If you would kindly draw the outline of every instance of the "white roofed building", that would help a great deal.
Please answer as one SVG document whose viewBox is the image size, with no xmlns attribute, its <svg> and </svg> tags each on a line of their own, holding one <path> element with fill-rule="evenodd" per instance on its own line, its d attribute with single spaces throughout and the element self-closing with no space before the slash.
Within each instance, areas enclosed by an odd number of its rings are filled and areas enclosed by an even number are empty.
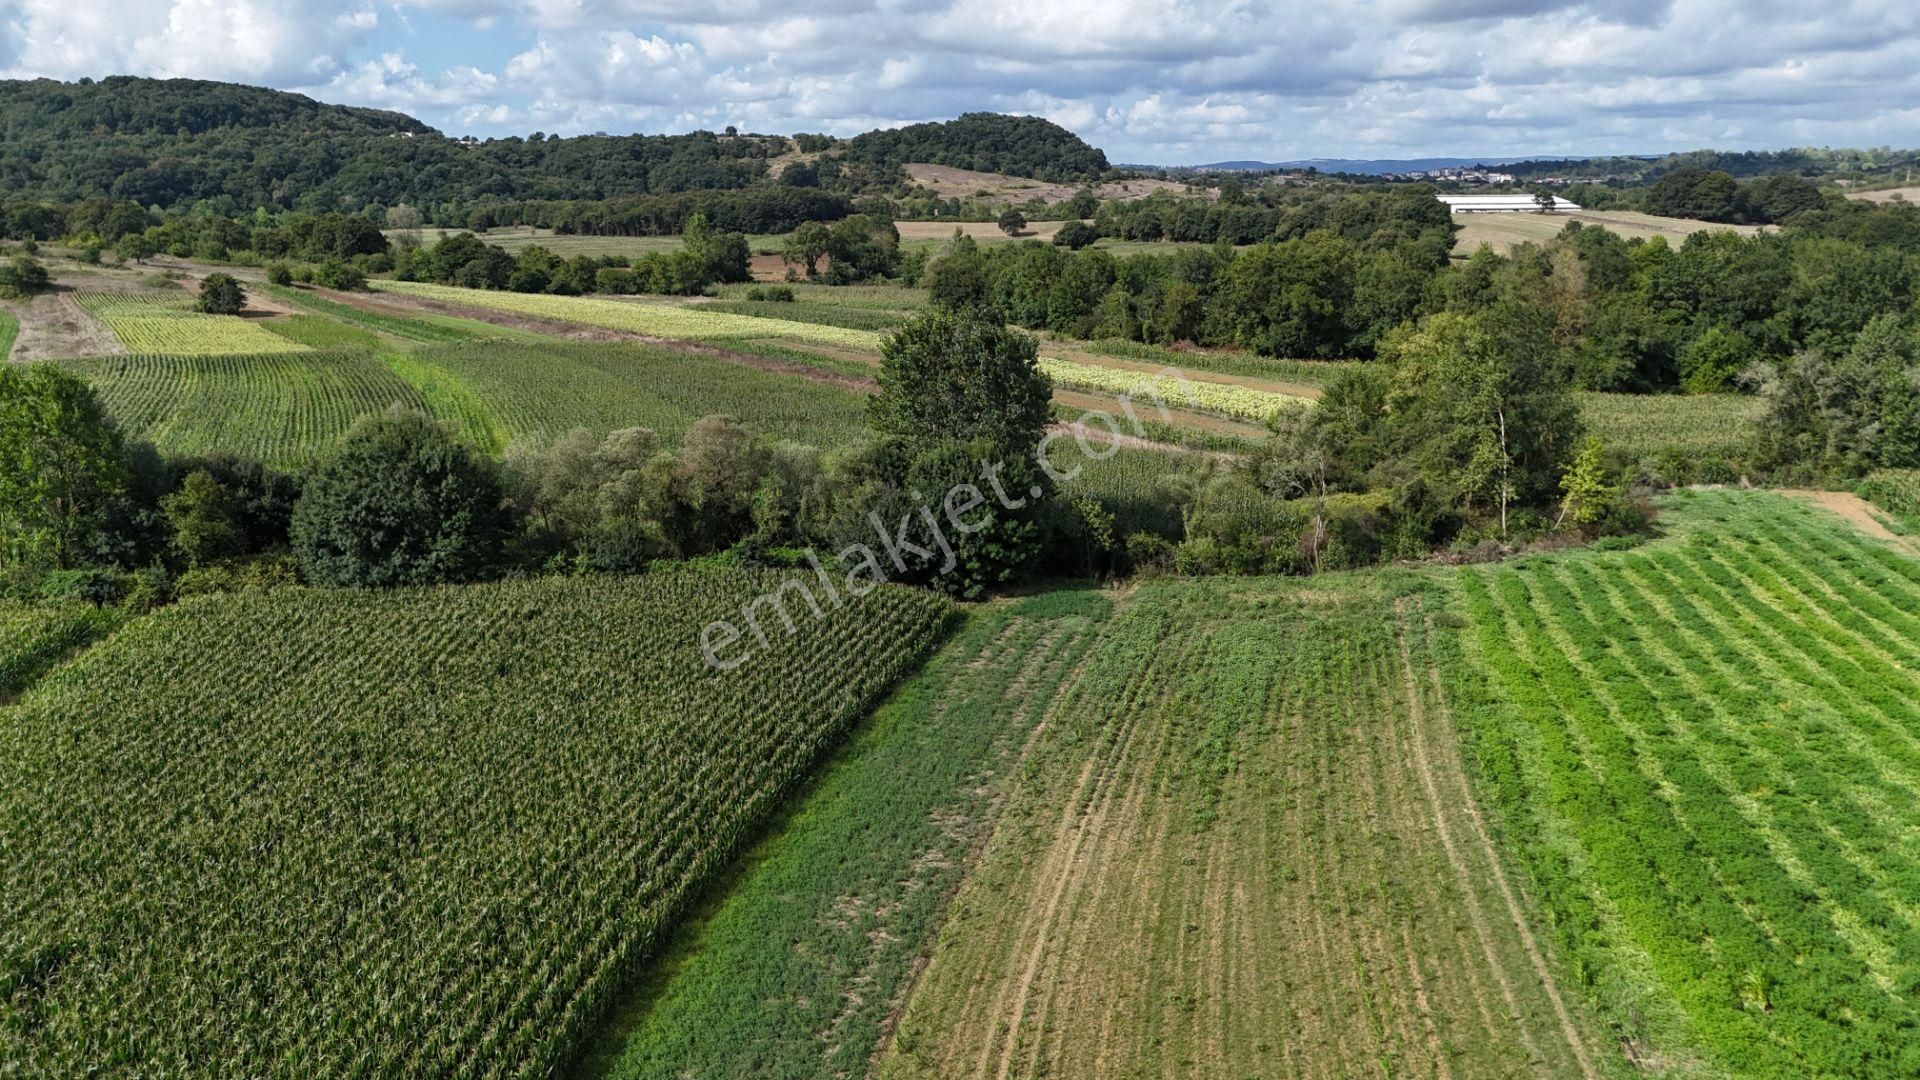
<svg viewBox="0 0 1920 1080">
<path fill-rule="evenodd" d="M 1553 203 L 1551 211 L 1545 210 L 1535 195 L 1527 194 L 1474 195 L 1454 195 L 1443 194 L 1436 196 L 1440 201 L 1448 205 L 1453 213 L 1497 213 L 1544 212 L 1566 213 L 1580 211 L 1580 206 L 1557 196 L 1550 196 Z"/>
</svg>

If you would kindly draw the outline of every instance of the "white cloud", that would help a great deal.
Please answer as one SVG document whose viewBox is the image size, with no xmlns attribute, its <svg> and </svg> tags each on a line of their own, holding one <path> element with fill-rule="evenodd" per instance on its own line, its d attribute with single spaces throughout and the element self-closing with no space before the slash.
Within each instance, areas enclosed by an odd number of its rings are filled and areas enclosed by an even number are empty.
<svg viewBox="0 0 1920 1080">
<path fill-rule="evenodd" d="M 986 108 L 1039 113 L 1077 129 L 1121 160 L 1657 150 L 1712 143 L 1920 143 L 1920 114 L 1900 104 L 1920 99 L 1920 7 L 1907 0 L 1834 0 L 1813 9 L 1798 0 L 1162 0 L 818 0 L 803 6 L 772 0 L 382 0 L 325 6 L 270 0 L 0 0 L 0 61 L 12 75 L 190 74 L 307 89 L 321 98 L 404 109 L 453 132 L 669 130 L 737 124 L 756 130 L 853 132 Z M 425 26 L 469 35 L 471 42 L 423 38 Z"/>
</svg>

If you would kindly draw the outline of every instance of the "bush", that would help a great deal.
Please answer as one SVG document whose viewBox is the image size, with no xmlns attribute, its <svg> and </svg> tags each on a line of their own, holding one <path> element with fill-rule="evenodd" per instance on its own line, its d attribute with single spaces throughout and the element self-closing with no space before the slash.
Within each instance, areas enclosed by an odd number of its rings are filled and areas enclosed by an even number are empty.
<svg viewBox="0 0 1920 1080">
<path fill-rule="evenodd" d="M 1062 224 L 1052 241 L 1055 245 L 1065 247 L 1071 250 L 1079 250 L 1095 243 L 1099 237 L 1098 229 L 1094 226 L 1078 220 L 1070 220 Z"/>
<path fill-rule="evenodd" d="M 314 469 L 292 516 L 292 543 L 303 574 L 309 582 L 326 585 L 383 587 L 465 581 L 481 578 L 498 566 L 507 529 L 500 481 L 491 461 L 471 451 L 429 416 L 397 407 L 358 422 L 337 450 Z"/>
<path fill-rule="evenodd" d="M 286 287 L 292 285 L 294 279 L 291 270 L 284 264 L 278 263 L 269 268 L 267 276 L 270 283 L 276 286 Z"/>
<path fill-rule="evenodd" d="M 244 291 L 237 279 L 226 273 L 216 273 L 208 275 L 202 282 L 195 309 L 204 314 L 219 315 L 237 315 L 244 309 L 246 298 Z"/>
<path fill-rule="evenodd" d="M 365 273 L 352 265 L 336 260 L 328 260 L 312 270 L 312 282 L 322 287 L 345 291 L 356 291 L 365 289 L 367 279 Z"/>
<path fill-rule="evenodd" d="M 793 302 L 795 298 L 795 291 L 788 285 L 773 285 L 771 286 L 756 286 L 747 290 L 745 294 L 745 299 L 750 301 L 771 302 Z"/>
<path fill-rule="evenodd" d="M 51 285 L 52 279 L 44 264 L 29 255 L 19 255 L 0 268 L 0 297 L 18 299 L 46 289 Z"/>
</svg>

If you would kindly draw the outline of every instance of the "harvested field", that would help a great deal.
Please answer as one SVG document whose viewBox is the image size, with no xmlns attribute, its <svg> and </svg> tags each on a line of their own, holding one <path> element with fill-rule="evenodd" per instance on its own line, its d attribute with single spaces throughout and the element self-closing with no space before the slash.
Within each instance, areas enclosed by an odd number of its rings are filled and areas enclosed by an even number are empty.
<svg viewBox="0 0 1920 1080">
<path fill-rule="evenodd" d="M 1528 213 L 1456 214 L 1453 220 L 1463 227 L 1457 235 L 1453 251 L 1456 257 L 1468 256 L 1484 243 L 1503 254 L 1523 243 L 1545 243 L 1564 229 L 1568 222 L 1576 221 L 1586 225 L 1600 225 L 1628 239 L 1662 236 L 1671 244 L 1677 244 L 1693 233 L 1710 229 L 1734 231 L 1749 236 L 1761 231 L 1759 227 L 1721 224 L 1658 216 L 1629 211 L 1584 211 L 1575 213 L 1540 214 Z"/>
</svg>

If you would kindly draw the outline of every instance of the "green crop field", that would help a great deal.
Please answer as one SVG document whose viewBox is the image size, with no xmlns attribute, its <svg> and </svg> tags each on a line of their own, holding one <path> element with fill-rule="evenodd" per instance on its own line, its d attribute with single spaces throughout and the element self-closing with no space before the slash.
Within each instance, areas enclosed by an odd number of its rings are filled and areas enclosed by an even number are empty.
<svg viewBox="0 0 1920 1080">
<path fill-rule="evenodd" d="M 720 300 L 698 305 L 701 311 L 752 316 L 767 319 L 807 323 L 858 330 L 886 332 L 897 328 L 911 318 L 911 313 L 843 304 L 836 304 L 799 300 L 788 302 L 737 300 Z"/>
<path fill-rule="evenodd" d="M 279 286 L 260 286 L 270 295 L 331 319 L 414 342 L 441 343 L 470 339 L 477 336 L 503 336 L 505 331 L 484 324 L 470 330 L 452 324 L 457 321 L 427 316 L 405 317 L 369 311 L 323 297 L 311 291 Z"/>
<path fill-rule="evenodd" d="M 476 342 L 415 350 L 410 363 L 460 387 L 508 438 L 557 436 L 579 426 L 600 433 L 623 427 L 648 427 L 674 442 L 701 416 L 728 414 L 770 437 L 829 447 L 851 441 L 866 431 L 865 400 L 859 393 L 789 375 L 759 370 L 721 358 L 634 344 L 600 345 L 559 342 L 537 345 L 503 342 Z"/>
<path fill-rule="evenodd" d="M 864 726 L 788 821 L 745 860 L 735 885 L 677 943 L 606 1035 L 587 1072 L 617 1077 L 862 1075 L 974 849 L 992 827 L 994 812 L 1032 734 L 1081 661 L 1112 608 L 1111 600 L 1089 588 L 996 603 L 971 611 L 964 628 Z"/>
<path fill-rule="evenodd" d="M 11 313 L 0 311 L 0 363 L 4 363 L 10 356 L 19 331 L 19 324 L 17 320 Z"/>
<path fill-rule="evenodd" d="M 1212 580 L 1150 584 L 1129 595 L 1058 698 L 1016 779 L 993 835 L 955 899 L 878 1070 L 879 1077 L 1196 1076 L 1598 1076 L 1611 1048 L 1543 951 L 1537 924 L 1471 806 L 1444 688 L 1431 678 L 1431 656 L 1444 597 L 1408 574 L 1329 575 L 1309 582 Z"/>
<path fill-rule="evenodd" d="M 1920 561 L 1860 534 L 1839 519 L 1784 497 L 1726 492 L 1676 493 L 1664 522 L 1673 537 L 1627 553 L 1570 553 L 1460 573 L 1456 582 L 1466 620 L 1460 712 L 1489 797 L 1588 990 L 1640 1058 L 1757 1077 L 1910 1076 L 1920 1073 L 1920 909 L 1920 871 L 1913 840 L 1920 784 Z"/>
<path fill-rule="evenodd" d="M 345 432 L 358 417 L 398 404 L 423 409 L 427 404 L 417 390 L 366 351 L 319 352 L 295 345 L 298 351 L 246 356 L 115 356 L 79 361 L 62 361 L 62 366 L 81 374 L 97 387 L 108 408 L 127 432 L 174 453 L 224 451 L 278 464 L 295 464 L 310 460 Z"/>
<path fill-rule="evenodd" d="M 80 306 L 102 322 L 130 352 L 175 355 L 241 355 L 299 351 L 307 346 L 272 333 L 251 321 L 234 316 L 203 315 L 192 311 L 192 301 L 183 294 L 178 297 L 83 291 L 76 298 Z"/>
<path fill-rule="evenodd" d="M 1695 395 L 1584 393 L 1577 394 L 1582 418 L 1589 432 L 1611 447 L 1639 457 L 1664 451 L 1697 460 L 1736 455 L 1749 445 L 1753 437 L 1752 426 L 1763 406 L 1757 397 L 1732 394 Z"/>
<path fill-rule="evenodd" d="M 0 1039 L 8 1071 L 22 1074 L 544 1076 L 563 1066 L 692 897 L 886 688 L 938 641 L 949 605 L 928 593 L 887 588 L 816 619 L 801 609 L 793 635 L 772 620 L 766 646 L 730 673 L 707 668 L 698 641 L 707 621 L 730 617 L 780 579 L 768 573 L 698 569 L 627 579 L 578 579 L 398 592 L 287 591 L 189 602 L 145 617 L 40 682 L 0 715 Z"/>
</svg>

